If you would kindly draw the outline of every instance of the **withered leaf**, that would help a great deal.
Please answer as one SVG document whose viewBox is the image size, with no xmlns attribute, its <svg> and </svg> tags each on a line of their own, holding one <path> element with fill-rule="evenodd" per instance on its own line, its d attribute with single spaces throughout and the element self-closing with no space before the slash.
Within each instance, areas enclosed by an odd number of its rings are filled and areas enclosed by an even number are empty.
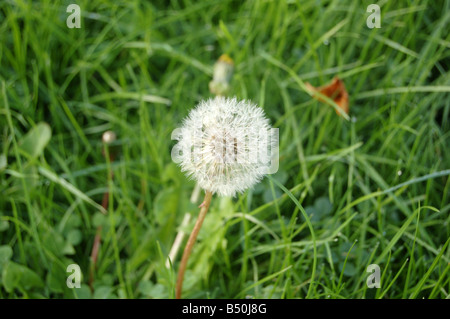
<svg viewBox="0 0 450 319">
<path fill-rule="evenodd" d="M 318 87 L 314 87 L 309 83 L 304 83 L 310 90 L 318 92 L 334 100 L 334 101 L 339 107 L 343 111 L 347 114 L 349 113 L 349 96 L 344 84 L 342 80 L 337 77 L 334 77 L 330 84 Z M 316 95 L 312 96 L 322 102 L 326 102 Z M 341 115 L 337 110 L 336 111 L 337 115 Z"/>
</svg>

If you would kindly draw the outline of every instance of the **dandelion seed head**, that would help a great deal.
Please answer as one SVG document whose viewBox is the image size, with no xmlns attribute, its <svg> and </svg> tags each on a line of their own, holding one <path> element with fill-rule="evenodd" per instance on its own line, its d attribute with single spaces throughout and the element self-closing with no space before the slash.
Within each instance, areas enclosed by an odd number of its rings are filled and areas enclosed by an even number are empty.
<svg viewBox="0 0 450 319">
<path fill-rule="evenodd" d="M 244 191 L 259 182 L 268 172 L 270 164 L 270 150 L 273 144 L 270 134 L 271 127 L 264 113 L 263 109 L 246 100 L 239 101 L 235 98 L 216 97 L 199 103 L 189 114 L 183 123 L 178 138 L 178 144 L 182 152 L 178 162 L 182 170 L 190 177 L 196 180 L 200 187 L 222 196 L 233 196 Z"/>
</svg>

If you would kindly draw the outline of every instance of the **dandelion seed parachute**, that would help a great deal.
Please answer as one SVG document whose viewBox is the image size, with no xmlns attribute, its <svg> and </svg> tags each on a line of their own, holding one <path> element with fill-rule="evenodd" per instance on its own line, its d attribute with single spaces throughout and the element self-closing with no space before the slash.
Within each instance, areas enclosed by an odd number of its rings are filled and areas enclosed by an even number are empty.
<svg viewBox="0 0 450 319">
<path fill-rule="evenodd" d="M 268 172 L 270 164 L 270 152 L 273 142 L 271 138 L 271 127 L 264 113 L 263 109 L 245 100 L 239 101 L 235 98 L 216 97 L 216 98 L 200 102 L 196 108 L 192 110 L 184 121 L 178 136 L 178 145 L 182 152 L 179 157 L 178 163 L 183 171 L 190 177 L 196 180 L 200 187 L 222 196 L 233 196 L 244 191 L 259 182 Z"/>
</svg>

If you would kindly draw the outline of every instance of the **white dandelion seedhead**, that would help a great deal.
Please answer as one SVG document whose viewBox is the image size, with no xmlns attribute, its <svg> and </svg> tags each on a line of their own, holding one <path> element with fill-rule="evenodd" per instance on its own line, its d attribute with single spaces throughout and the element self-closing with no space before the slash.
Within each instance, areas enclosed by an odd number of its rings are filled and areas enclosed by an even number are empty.
<svg viewBox="0 0 450 319">
<path fill-rule="evenodd" d="M 173 159 L 187 175 L 196 180 L 201 188 L 216 193 L 221 196 L 233 196 L 244 191 L 260 181 L 266 173 L 274 173 L 278 167 L 278 158 L 274 159 L 274 152 L 278 157 L 278 129 L 272 129 L 264 113 L 263 109 L 245 100 L 239 101 L 235 98 L 216 97 L 199 103 L 197 107 L 191 111 L 180 129 L 176 130 L 174 138 L 180 140 L 172 152 Z"/>
</svg>

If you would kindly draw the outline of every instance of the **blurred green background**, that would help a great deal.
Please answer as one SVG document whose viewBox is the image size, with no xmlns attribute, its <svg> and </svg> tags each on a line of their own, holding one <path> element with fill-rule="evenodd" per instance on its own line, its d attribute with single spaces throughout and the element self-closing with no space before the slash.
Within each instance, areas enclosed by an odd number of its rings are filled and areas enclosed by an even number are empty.
<svg viewBox="0 0 450 319">
<path fill-rule="evenodd" d="M 171 132 L 200 100 L 213 96 L 208 89 L 216 60 L 225 52 L 234 60 L 235 70 L 229 95 L 249 99 L 263 107 L 273 126 L 280 129 L 280 171 L 236 198 L 214 198 L 189 263 L 185 279 L 183 297 L 200 298 L 448 298 L 450 289 L 449 211 L 450 1 L 377 1 L 381 8 L 381 28 L 368 29 L 366 8 L 374 1 L 212 1 L 76 1 L 81 9 L 81 28 L 68 28 L 66 7 L 75 1 L 22 1 L 0 0 L 0 298 L 172 298 L 180 255 L 168 269 L 165 262 L 186 211 L 194 216 L 183 231 L 190 232 L 201 201 L 189 202 L 194 186 L 171 160 Z M 331 106 L 311 98 L 304 88 L 305 81 L 315 86 L 327 84 L 336 75 L 344 81 L 350 98 L 349 120 L 337 115 Z M 109 129 L 118 137 L 108 150 L 117 154 L 112 162 L 102 155 L 102 134 Z M 70 264 L 78 264 L 82 273 L 81 288 L 67 288 Z M 380 288 L 367 288 L 369 264 L 378 264 L 381 272 Z M 97 231 L 102 238 L 95 269 L 90 256 Z M 101 213 L 102 198 L 108 190 L 110 195 L 106 214 Z"/>
</svg>

